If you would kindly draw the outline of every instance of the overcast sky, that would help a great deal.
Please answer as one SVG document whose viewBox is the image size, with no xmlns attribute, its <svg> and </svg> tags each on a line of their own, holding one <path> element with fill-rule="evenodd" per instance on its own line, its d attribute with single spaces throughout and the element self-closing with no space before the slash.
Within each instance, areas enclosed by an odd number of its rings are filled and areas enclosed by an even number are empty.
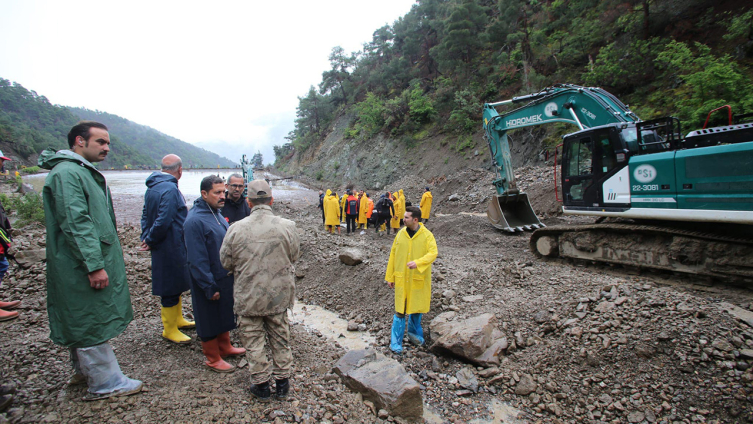
<svg viewBox="0 0 753 424">
<path fill-rule="evenodd" d="M 298 96 L 304 96 L 311 85 L 319 85 L 322 72 L 329 68 L 328 56 L 333 46 L 341 45 L 347 52 L 361 50 L 363 43 L 370 41 L 375 30 L 394 21 L 408 12 L 415 0 L 361 1 L 357 0 L 229 1 L 44 1 L 0 0 L 0 77 L 16 82 L 47 97 L 54 104 L 82 107 L 112 113 L 238 161 L 242 153 L 263 152 L 266 164 L 274 160 L 272 145 L 284 143 L 283 138 L 293 127 Z"/>
</svg>

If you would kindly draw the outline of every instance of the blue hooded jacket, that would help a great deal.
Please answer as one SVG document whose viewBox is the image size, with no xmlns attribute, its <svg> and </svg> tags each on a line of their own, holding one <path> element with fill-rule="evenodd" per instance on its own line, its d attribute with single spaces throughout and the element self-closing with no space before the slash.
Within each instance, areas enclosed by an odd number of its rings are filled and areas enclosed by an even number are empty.
<svg viewBox="0 0 753 424">
<path fill-rule="evenodd" d="M 233 275 L 228 275 L 228 271 L 222 267 L 219 252 L 226 233 L 229 226 L 219 210 L 210 207 L 207 202 L 199 198 L 188 213 L 184 228 L 184 233 L 191 284 L 191 292 L 198 336 L 205 340 L 231 330 L 235 328 L 234 301 L 233 285 L 234 281 Z M 220 292 L 220 299 L 215 301 L 210 299 L 216 292 Z"/>
<path fill-rule="evenodd" d="M 155 172 L 146 179 L 147 190 L 145 194 L 141 223 L 141 240 L 150 246 L 152 257 L 152 294 L 160 296 L 173 296 L 181 294 L 189 289 L 189 278 L 186 255 L 186 249 L 183 234 L 183 227 L 187 214 L 187 209 L 184 198 L 178 188 L 178 181 L 174 176 L 160 172 Z"/>
</svg>

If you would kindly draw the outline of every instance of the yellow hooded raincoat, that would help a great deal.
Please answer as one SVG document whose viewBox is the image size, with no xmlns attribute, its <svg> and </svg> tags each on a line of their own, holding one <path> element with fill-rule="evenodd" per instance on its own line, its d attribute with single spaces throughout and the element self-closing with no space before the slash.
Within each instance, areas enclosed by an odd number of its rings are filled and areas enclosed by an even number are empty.
<svg viewBox="0 0 753 424">
<path fill-rule="evenodd" d="M 404 219 L 405 209 L 405 199 L 402 188 L 396 193 L 392 193 L 395 198 L 394 203 L 395 215 L 391 221 L 391 228 L 400 229 L 402 222 L 403 217 Z"/>
<path fill-rule="evenodd" d="M 362 225 L 367 225 L 367 214 L 369 207 L 368 199 L 365 195 L 361 195 L 359 202 L 359 212 L 357 220 L 357 224 Z"/>
<path fill-rule="evenodd" d="M 330 189 L 328 189 L 325 195 L 323 205 L 325 216 L 325 225 L 328 226 L 336 225 L 340 225 L 340 210 L 339 203 L 337 197 L 333 196 Z"/>
<path fill-rule="evenodd" d="M 419 207 L 421 210 L 421 219 L 429 219 L 431 210 L 433 197 L 430 191 L 426 191 L 422 196 Z"/>
<path fill-rule="evenodd" d="M 393 242 L 385 276 L 385 281 L 395 283 L 395 311 L 402 314 L 428 313 L 430 308 L 431 292 L 431 265 L 437 257 L 438 253 L 436 241 L 432 233 L 421 224 L 419 228 L 412 238 L 408 234 L 406 228 L 401 229 L 397 234 Z M 407 263 L 415 260 L 417 269 L 408 269 Z"/>
<path fill-rule="evenodd" d="M 344 218 L 345 214 L 345 207 L 348 195 L 346 192 L 341 198 L 340 201 L 339 206 L 340 204 L 340 215 L 341 219 Z"/>
</svg>

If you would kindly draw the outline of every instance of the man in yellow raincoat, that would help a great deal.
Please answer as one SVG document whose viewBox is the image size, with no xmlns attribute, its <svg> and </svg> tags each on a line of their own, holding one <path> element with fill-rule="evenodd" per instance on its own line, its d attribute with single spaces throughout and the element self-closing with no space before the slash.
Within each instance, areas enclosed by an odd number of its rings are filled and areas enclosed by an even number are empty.
<svg viewBox="0 0 753 424">
<path fill-rule="evenodd" d="M 335 227 L 339 230 L 340 220 L 340 211 L 341 211 L 336 194 L 333 194 L 328 188 L 323 201 L 323 205 L 325 217 L 325 226 L 328 232 L 334 233 Z"/>
<path fill-rule="evenodd" d="M 423 194 L 419 205 L 421 210 L 424 223 L 428 222 L 430 215 L 432 204 L 433 198 L 429 187 L 425 187 L 425 193 Z"/>
<path fill-rule="evenodd" d="M 364 192 L 361 192 L 359 196 L 358 195 L 359 201 L 359 212 L 357 222 L 357 227 L 365 229 L 367 228 L 367 213 L 369 208 L 369 204 L 366 196 Z"/>
<path fill-rule="evenodd" d="M 407 334 L 410 342 L 419 346 L 424 344 L 423 331 L 421 325 L 421 319 L 423 314 L 428 312 L 430 308 L 431 292 L 431 264 L 436 260 L 438 253 L 436 241 L 432 233 L 420 223 L 421 215 L 421 210 L 413 205 L 405 209 L 404 220 L 406 226 L 397 233 L 392 246 L 385 276 L 385 280 L 389 286 L 395 290 L 395 312 L 392 326 L 390 348 L 395 354 L 401 354 L 407 319 Z"/>
<path fill-rule="evenodd" d="M 392 218 L 390 222 L 390 227 L 395 230 L 395 234 L 401 228 L 404 212 L 405 214 L 405 207 L 400 208 L 401 198 L 399 192 L 393 192 L 392 195 L 393 205 L 394 203 L 395 214 Z"/>
<path fill-rule="evenodd" d="M 341 197 L 339 202 L 340 208 L 340 214 L 341 220 L 345 218 L 345 210 L 346 200 L 348 196 L 347 190 L 346 189 L 346 193 Z"/>
</svg>

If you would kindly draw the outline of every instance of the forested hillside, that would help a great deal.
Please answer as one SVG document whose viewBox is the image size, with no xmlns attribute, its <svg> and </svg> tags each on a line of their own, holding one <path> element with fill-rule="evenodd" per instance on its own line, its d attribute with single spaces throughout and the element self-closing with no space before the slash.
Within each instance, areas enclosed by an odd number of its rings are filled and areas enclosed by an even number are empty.
<svg viewBox="0 0 753 424">
<path fill-rule="evenodd" d="M 375 162 L 372 157 L 354 164 L 326 158 L 334 150 L 320 151 L 324 143 L 337 144 L 340 136 L 347 149 L 366 150 L 367 146 L 387 143 L 381 154 L 402 149 L 419 162 L 422 152 L 441 149 L 446 155 L 445 163 L 474 149 L 487 150 L 480 137 L 482 104 L 536 91 L 559 82 L 603 87 L 623 100 L 643 119 L 669 115 L 680 117 L 686 130 L 701 125 L 710 109 L 729 103 L 736 113 L 753 112 L 753 13 L 750 2 L 735 0 L 552 0 L 419 0 L 408 14 L 374 32 L 373 39 L 358 52 L 349 53 L 336 46 L 329 57 L 331 69 L 323 73 L 322 81 L 299 99 L 295 130 L 290 133 L 286 144 L 275 147 L 276 166 L 290 171 L 317 172 L 316 178 L 337 179 L 354 175 L 352 168 Z M 544 129 L 527 130 L 528 142 L 541 144 L 524 152 L 539 151 L 557 143 L 561 134 L 574 130 L 560 123 Z M 356 178 L 368 183 L 385 177 L 375 178 L 362 175 Z M 419 164 L 413 160 L 402 167 Z"/>
<path fill-rule="evenodd" d="M 160 159 L 167 153 L 179 154 L 187 166 L 202 167 L 233 166 L 233 162 L 207 151 L 163 134 L 155 130 L 106 113 L 51 104 L 47 98 L 16 83 L 0 78 L 0 148 L 6 155 L 10 154 L 28 165 L 35 165 L 38 154 L 45 148 L 68 149 L 67 134 L 71 127 L 83 119 L 93 119 L 105 123 L 110 129 L 112 152 L 101 164 L 101 168 L 147 167 L 152 168 L 158 166 Z"/>
<path fill-rule="evenodd" d="M 155 163 L 159 163 L 164 156 L 171 153 L 178 154 L 186 167 L 213 168 L 218 166 L 225 167 L 234 167 L 238 164 L 216 154 L 192 145 L 160 132 L 147 126 L 140 125 L 121 117 L 104 112 L 78 108 L 68 108 L 83 119 L 99 121 L 108 126 L 111 133 L 117 134 L 121 139 L 126 140 L 129 146 L 146 155 Z"/>
</svg>

